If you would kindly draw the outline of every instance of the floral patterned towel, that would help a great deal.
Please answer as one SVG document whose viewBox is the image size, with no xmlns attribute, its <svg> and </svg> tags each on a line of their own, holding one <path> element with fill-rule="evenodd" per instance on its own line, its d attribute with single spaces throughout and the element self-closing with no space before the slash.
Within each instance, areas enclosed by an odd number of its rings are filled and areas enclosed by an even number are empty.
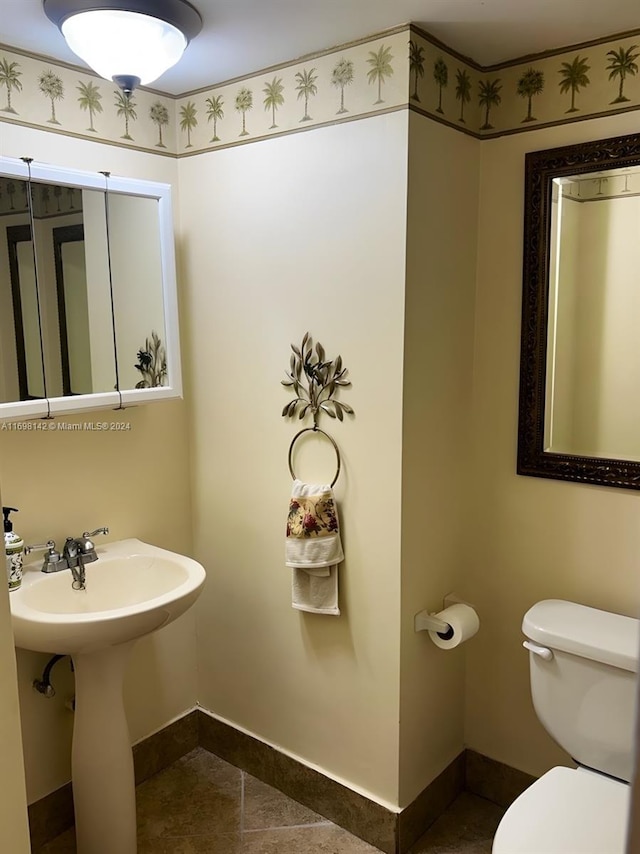
<svg viewBox="0 0 640 854">
<path fill-rule="evenodd" d="M 329 485 L 307 484 L 295 479 L 293 486 L 288 515 L 286 533 L 286 566 L 308 569 L 324 569 L 321 575 L 329 575 L 328 568 L 341 562 L 344 558 L 340 537 L 336 503 L 332 489 Z"/>
</svg>

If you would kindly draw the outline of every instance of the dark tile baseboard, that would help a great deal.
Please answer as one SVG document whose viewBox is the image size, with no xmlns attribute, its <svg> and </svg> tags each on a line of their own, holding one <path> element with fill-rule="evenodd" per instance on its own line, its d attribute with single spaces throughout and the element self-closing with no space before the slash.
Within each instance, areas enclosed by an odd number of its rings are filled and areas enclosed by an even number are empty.
<svg viewBox="0 0 640 854">
<path fill-rule="evenodd" d="M 404 854 L 445 811 L 465 788 L 465 751 L 462 751 L 450 765 L 416 797 L 412 803 L 402 810 L 398 817 L 397 838 L 397 854 Z"/>
<path fill-rule="evenodd" d="M 203 712 L 200 717 L 200 746 L 273 787 L 378 848 L 386 854 L 396 854 L 397 814 L 251 736 Z"/>
<path fill-rule="evenodd" d="M 172 764 L 180 758 L 199 746 L 199 719 L 202 713 L 198 710 L 193 710 L 181 718 L 171 723 L 158 732 L 137 743 L 133 748 L 135 779 L 137 785 Z"/>
<path fill-rule="evenodd" d="M 465 789 L 506 808 L 535 778 L 469 749 L 465 750 L 402 811 L 394 811 L 360 794 L 270 746 L 197 708 L 134 746 L 133 751 L 136 784 L 141 783 L 199 746 L 279 790 L 387 854 L 404 854 L 411 846 Z M 74 821 L 72 787 L 69 783 L 28 807 L 32 849 L 37 850 L 70 827 Z"/>
<path fill-rule="evenodd" d="M 535 781 L 535 777 L 502 763 L 485 756 L 471 749 L 465 749 L 465 788 L 471 792 L 505 808 L 509 807 L 517 797 Z"/>
<path fill-rule="evenodd" d="M 387 854 L 404 854 L 411 846 L 447 808 L 463 790 L 465 770 L 464 751 L 403 810 L 394 811 L 356 792 L 257 739 L 202 711 L 200 719 L 200 746 L 265 782 Z"/>
</svg>

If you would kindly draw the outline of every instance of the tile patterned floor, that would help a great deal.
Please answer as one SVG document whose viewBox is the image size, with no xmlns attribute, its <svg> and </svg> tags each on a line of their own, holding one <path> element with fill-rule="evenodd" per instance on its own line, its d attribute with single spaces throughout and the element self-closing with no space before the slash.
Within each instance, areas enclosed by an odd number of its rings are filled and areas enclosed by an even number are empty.
<svg viewBox="0 0 640 854">
<path fill-rule="evenodd" d="M 378 850 L 265 784 L 198 747 L 168 768 L 137 787 L 138 830 L 138 854 L 378 854 Z M 464 793 L 412 848 L 410 854 L 490 854 L 492 837 L 503 811 L 488 801 Z M 71 829 L 39 850 L 36 854 L 76 854 L 74 834 Z"/>
</svg>

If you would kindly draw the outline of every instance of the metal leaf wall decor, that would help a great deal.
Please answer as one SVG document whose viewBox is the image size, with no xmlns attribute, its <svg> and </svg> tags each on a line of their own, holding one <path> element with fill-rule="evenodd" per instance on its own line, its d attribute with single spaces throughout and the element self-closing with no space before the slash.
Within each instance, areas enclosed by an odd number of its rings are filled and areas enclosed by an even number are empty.
<svg viewBox="0 0 640 854">
<path fill-rule="evenodd" d="M 292 353 L 290 361 L 290 370 L 286 373 L 287 379 L 282 381 L 283 386 L 292 388 L 296 395 L 295 399 L 289 402 L 282 411 L 282 416 L 302 419 L 311 411 L 316 427 L 320 412 L 324 412 L 330 417 L 343 421 L 344 413 L 355 414 L 349 405 L 335 399 L 333 395 L 341 387 L 351 386 L 350 381 L 346 379 L 347 369 L 343 367 L 341 356 L 337 356 L 334 360 L 327 360 L 324 348 L 319 342 L 314 343 L 312 338 L 307 332 L 302 339 L 301 347 L 291 344 Z"/>
</svg>

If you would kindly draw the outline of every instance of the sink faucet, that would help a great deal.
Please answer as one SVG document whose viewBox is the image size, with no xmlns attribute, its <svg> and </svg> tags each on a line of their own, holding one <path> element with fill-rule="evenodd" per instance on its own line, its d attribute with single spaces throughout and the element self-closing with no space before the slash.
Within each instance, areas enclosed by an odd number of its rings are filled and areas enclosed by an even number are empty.
<svg viewBox="0 0 640 854">
<path fill-rule="evenodd" d="M 90 532 L 85 531 L 81 537 L 68 537 L 65 542 L 62 555 L 73 575 L 72 589 L 85 590 L 85 565 L 98 560 L 94 544 L 91 538 L 98 534 L 108 534 L 108 528 L 103 527 Z"/>
<path fill-rule="evenodd" d="M 34 550 L 41 549 L 46 549 L 42 570 L 46 573 L 56 572 L 67 568 L 71 570 L 73 578 L 72 587 L 76 590 L 85 590 L 85 565 L 99 559 L 92 538 L 98 534 L 109 534 L 109 527 L 102 527 L 90 532 L 84 532 L 81 537 L 68 537 L 63 548 L 62 555 L 56 550 L 55 543 L 52 539 L 41 545 L 30 545 L 25 547 L 25 553 L 29 553 Z"/>
</svg>

